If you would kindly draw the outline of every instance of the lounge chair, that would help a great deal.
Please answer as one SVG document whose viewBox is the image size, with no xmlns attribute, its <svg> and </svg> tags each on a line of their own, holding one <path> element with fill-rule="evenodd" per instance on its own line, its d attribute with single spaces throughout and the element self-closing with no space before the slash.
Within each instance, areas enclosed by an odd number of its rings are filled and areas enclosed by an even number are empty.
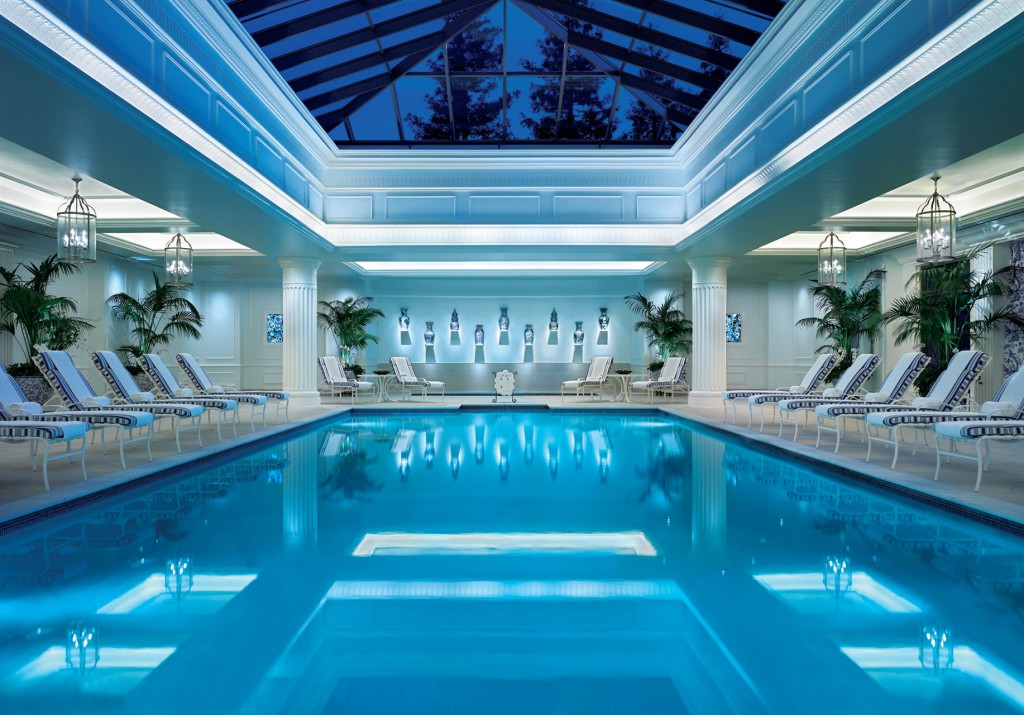
<svg viewBox="0 0 1024 715">
<path fill-rule="evenodd" d="M 1003 419 L 994 417 L 987 419 L 977 419 L 965 421 L 950 421 L 933 424 L 936 440 L 936 459 L 935 480 L 938 480 L 942 457 L 957 457 L 977 461 L 977 477 L 974 491 L 979 491 L 984 471 L 987 467 L 990 459 L 989 446 L 990 441 L 1015 441 L 1024 439 L 1024 419 Z M 974 454 L 957 452 L 955 447 L 959 443 L 969 443 L 975 446 Z M 940 439 L 948 440 L 952 446 L 948 450 L 941 447 Z M 984 445 L 985 451 L 984 458 L 981 451 Z"/>
<path fill-rule="evenodd" d="M 92 354 L 93 363 L 105 379 L 116 401 L 125 404 L 140 404 L 169 403 L 201 406 L 206 410 L 208 421 L 216 426 L 219 441 L 223 439 L 221 429 L 221 424 L 230 424 L 237 435 L 236 427 L 238 406 L 237 400 L 223 398 L 193 398 L 177 397 L 173 399 L 159 398 L 152 392 L 141 390 L 134 378 L 127 370 L 116 353 L 109 351 L 97 351 Z M 220 415 L 216 421 L 212 418 L 213 411 L 217 411 Z"/>
<path fill-rule="evenodd" d="M 139 364 L 150 379 L 158 396 L 167 399 L 194 399 L 196 396 L 193 389 L 182 386 L 159 355 L 155 354 L 144 354 Z M 255 430 L 255 419 L 257 414 L 261 415 L 264 428 L 266 425 L 266 406 L 269 399 L 264 395 L 248 394 L 222 393 L 212 397 L 216 399 L 230 399 L 236 401 L 239 405 L 244 404 L 250 405 L 250 421 L 253 432 Z M 211 397 L 207 395 L 199 395 L 203 399 Z"/>
<path fill-rule="evenodd" d="M 1024 418 L 1024 367 L 1006 378 L 992 400 L 983 404 L 976 410 L 959 410 L 959 400 L 944 409 L 935 410 L 925 409 L 916 410 L 906 409 L 896 411 L 867 414 L 865 418 L 868 443 L 867 459 L 870 460 L 872 444 L 876 441 L 894 445 L 892 465 L 894 469 L 898 460 L 901 431 L 908 429 L 915 429 L 914 449 L 916 454 L 918 432 L 944 422 L 1006 419 L 1010 420 Z"/>
<path fill-rule="evenodd" d="M 567 390 L 573 390 L 577 399 L 587 392 L 594 394 L 607 385 L 608 377 L 614 359 L 609 356 L 599 356 L 593 358 L 588 369 L 586 376 L 578 379 L 563 381 L 561 385 L 561 397 L 563 402 Z"/>
<path fill-rule="evenodd" d="M 838 452 L 843 432 L 844 423 L 847 417 L 855 418 L 862 414 L 862 409 L 865 404 L 874 405 L 888 405 L 897 404 L 911 387 L 918 376 L 930 362 L 930 358 L 920 352 L 911 352 L 903 355 L 886 377 L 878 391 L 866 394 L 863 400 L 852 400 L 820 404 L 815 407 L 818 431 L 815 446 L 819 445 L 822 432 L 835 432 L 837 436 L 834 452 Z"/>
<path fill-rule="evenodd" d="M 39 403 L 29 401 L 15 379 L 7 373 L 4 365 L 0 362 L 0 419 L 7 421 L 24 420 L 32 420 L 38 422 L 56 422 L 77 421 L 87 423 L 91 429 L 99 432 L 104 453 L 106 453 L 105 432 L 109 428 L 118 429 L 121 465 L 126 468 L 124 445 L 136 442 L 145 442 L 150 461 L 152 461 L 151 445 L 152 427 L 155 419 L 151 414 L 135 411 L 100 410 L 84 411 L 71 411 L 67 410 L 46 412 Z M 136 429 L 142 430 L 141 436 L 133 436 Z"/>
<path fill-rule="evenodd" d="M 428 389 L 440 389 L 442 402 L 444 398 L 445 382 L 433 381 L 419 378 L 415 375 L 411 362 L 408 357 L 402 356 L 390 357 L 390 362 L 395 375 L 395 382 L 398 388 L 406 392 L 420 391 L 426 399 Z"/>
<path fill-rule="evenodd" d="M 120 404 L 115 407 L 108 396 L 98 396 L 84 376 L 74 364 L 68 352 L 43 349 L 33 360 L 64 406 L 71 410 L 92 411 L 96 410 L 137 411 L 151 414 L 155 420 L 170 419 L 174 428 L 177 447 L 180 453 L 180 432 L 195 430 L 201 446 L 200 419 L 205 410 L 202 406 L 173 403 Z"/>
<path fill-rule="evenodd" d="M 320 356 L 318 362 L 322 376 L 325 383 L 331 390 L 333 396 L 348 393 L 351 397 L 353 405 L 359 391 L 368 389 L 372 391 L 374 387 L 373 383 L 355 380 L 347 375 L 341 362 L 337 356 Z"/>
<path fill-rule="evenodd" d="M 799 425 L 797 416 L 799 412 L 804 412 L 806 418 L 807 411 L 814 409 L 818 405 L 852 400 L 877 367 L 880 361 L 877 355 L 865 353 L 859 355 L 840 377 L 834 386 L 823 390 L 820 396 L 782 400 L 777 405 L 779 412 L 779 436 L 781 437 L 785 424 L 792 424 L 794 428 L 794 442 L 797 437 Z"/>
<path fill-rule="evenodd" d="M 287 391 L 281 390 L 243 390 L 229 389 L 225 386 L 214 383 L 193 355 L 186 353 L 178 353 L 176 357 L 177 362 L 185 374 L 201 395 L 217 396 L 226 394 L 237 395 L 261 395 L 268 398 L 268 404 L 274 404 L 276 408 L 275 420 L 279 422 L 279 412 L 284 411 L 284 421 L 289 422 L 288 409 L 291 394 Z"/>
<path fill-rule="evenodd" d="M 835 354 L 821 354 L 805 374 L 799 385 L 773 390 L 730 390 L 722 393 L 724 418 L 728 419 L 728 407 L 732 405 L 733 419 L 734 424 L 736 420 L 736 406 L 739 400 L 746 400 L 750 406 L 750 412 L 747 426 L 751 427 L 753 411 L 750 398 L 756 396 L 763 399 L 756 404 L 761 405 L 762 413 L 762 430 L 763 428 L 763 405 L 767 403 L 774 404 L 784 399 L 798 395 L 807 395 L 815 392 L 832 369 L 837 359 Z"/>
<path fill-rule="evenodd" d="M 90 426 L 80 421 L 62 421 L 58 422 L 29 420 L 0 420 L 0 441 L 14 444 L 30 442 L 30 453 L 33 472 L 37 470 L 36 445 L 41 442 L 44 446 L 43 467 L 44 486 L 49 492 L 48 465 L 50 461 L 78 456 L 81 461 L 83 479 L 88 479 L 85 462 L 86 435 Z M 62 443 L 67 447 L 66 451 L 58 454 L 50 455 L 51 446 Z M 79 439 L 83 442 L 78 449 L 72 449 L 72 442 Z"/>
<path fill-rule="evenodd" d="M 649 401 L 653 402 L 653 395 L 657 392 L 668 392 L 673 402 L 676 391 L 684 384 L 682 376 L 687 360 L 681 357 L 669 357 L 665 361 L 661 370 L 655 379 L 642 381 L 635 381 L 630 383 L 629 387 L 633 392 L 645 391 Z"/>
</svg>

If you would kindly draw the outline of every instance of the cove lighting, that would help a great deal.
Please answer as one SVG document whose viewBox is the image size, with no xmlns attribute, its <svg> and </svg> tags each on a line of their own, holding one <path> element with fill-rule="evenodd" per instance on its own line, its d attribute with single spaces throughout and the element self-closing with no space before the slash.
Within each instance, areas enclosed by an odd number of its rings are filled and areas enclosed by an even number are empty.
<svg viewBox="0 0 1024 715">
<path fill-rule="evenodd" d="M 364 272 L 392 272 L 396 273 L 409 272 L 419 273 L 430 272 L 442 272 L 463 273 L 467 272 L 490 273 L 533 272 L 591 272 L 642 273 L 661 264 L 656 262 L 646 261 L 434 261 L 360 261 L 353 264 Z"/>
<path fill-rule="evenodd" d="M 367 533 L 353 552 L 352 556 L 393 556 L 455 554 L 464 555 L 489 555 L 519 552 L 598 553 L 644 556 L 654 556 L 658 553 L 643 532 L 607 532 L 603 533 L 464 533 L 442 534 L 412 533 Z"/>
<path fill-rule="evenodd" d="M 498 600 L 569 600 L 592 599 L 624 599 L 683 600 L 683 592 L 675 581 L 666 580 L 614 581 L 593 580 L 550 581 L 340 581 L 333 584 L 327 595 L 327 600 L 450 599 Z"/>
<path fill-rule="evenodd" d="M 890 613 L 919 613 L 920 608 L 872 578 L 868 573 L 861 571 L 854 571 L 851 576 L 852 586 L 848 589 L 852 593 L 856 593 Z M 780 593 L 791 592 L 818 592 L 824 595 L 822 577 L 820 573 L 796 573 L 762 574 L 755 575 L 756 580 L 769 590 Z"/>
</svg>

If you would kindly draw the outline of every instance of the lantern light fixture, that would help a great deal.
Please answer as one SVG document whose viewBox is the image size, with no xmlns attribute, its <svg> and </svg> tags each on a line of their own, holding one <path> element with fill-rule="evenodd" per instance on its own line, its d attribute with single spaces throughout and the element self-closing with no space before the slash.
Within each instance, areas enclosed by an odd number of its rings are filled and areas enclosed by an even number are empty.
<svg viewBox="0 0 1024 715">
<path fill-rule="evenodd" d="M 936 174 L 931 177 L 934 183 L 934 193 L 921 206 L 916 214 L 917 224 L 917 263 L 936 265 L 954 260 L 956 236 L 956 211 L 946 198 L 938 193 L 938 181 L 941 177 Z"/>
<path fill-rule="evenodd" d="M 818 257 L 818 285 L 845 285 L 847 270 L 846 249 L 844 244 L 834 232 L 830 232 L 819 245 L 817 253 Z"/>
<path fill-rule="evenodd" d="M 166 283 L 180 287 L 188 287 L 193 285 L 193 247 L 183 234 L 179 232 L 166 244 L 164 251 L 165 275 Z"/>
<path fill-rule="evenodd" d="M 75 191 L 68 203 L 60 208 L 57 214 L 57 235 L 58 239 L 57 256 L 59 260 L 75 264 L 92 263 L 96 262 L 96 214 L 94 210 L 79 193 L 79 185 L 82 179 L 77 175 L 72 179 L 75 183 Z"/>
</svg>

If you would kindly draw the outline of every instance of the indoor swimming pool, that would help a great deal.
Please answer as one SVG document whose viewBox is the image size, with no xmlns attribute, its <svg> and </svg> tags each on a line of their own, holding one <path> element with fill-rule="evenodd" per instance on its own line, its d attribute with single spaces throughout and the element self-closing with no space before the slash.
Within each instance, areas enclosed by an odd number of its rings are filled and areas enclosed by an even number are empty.
<svg viewBox="0 0 1024 715">
<path fill-rule="evenodd" d="M 23 529 L 0 540 L 0 713 L 319 713 L 377 715 L 586 715 L 716 713 L 1007 713 L 1024 711 L 1024 542 L 1006 533 L 803 465 L 657 411 L 462 410 L 445 412 L 354 412 L 245 452 Z"/>
</svg>

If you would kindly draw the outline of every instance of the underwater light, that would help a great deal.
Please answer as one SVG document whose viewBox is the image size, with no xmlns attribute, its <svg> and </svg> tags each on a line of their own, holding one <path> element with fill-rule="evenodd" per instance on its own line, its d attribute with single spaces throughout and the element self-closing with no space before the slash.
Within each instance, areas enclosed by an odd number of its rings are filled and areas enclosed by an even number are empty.
<svg viewBox="0 0 1024 715">
<path fill-rule="evenodd" d="M 462 555 L 483 555 L 519 552 L 590 553 L 605 553 L 642 556 L 656 556 L 657 551 L 642 532 L 569 533 L 462 533 L 440 534 L 416 533 L 367 533 L 352 553 L 352 556 L 453 554 Z"/>
<path fill-rule="evenodd" d="M 850 592 L 855 593 L 872 602 L 888 612 L 897 613 L 917 613 L 921 610 L 917 605 L 907 600 L 874 579 L 867 572 L 857 571 L 851 574 L 852 585 Z M 768 589 L 780 593 L 796 591 L 818 592 L 822 591 L 822 573 L 801 573 L 755 574 L 755 579 Z"/>
<path fill-rule="evenodd" d="M 154 574 L 132 589 L 100 608 L 96 613 L 103 614 L 122 614 L 130 612 L 151 600 L 166 593 L 164 574 Z M 239 593 L 256 578 L 255 574 L 220 575 L 199 573 L 195 575 L 191 589 L 192 593 Z"/>
</svg>

